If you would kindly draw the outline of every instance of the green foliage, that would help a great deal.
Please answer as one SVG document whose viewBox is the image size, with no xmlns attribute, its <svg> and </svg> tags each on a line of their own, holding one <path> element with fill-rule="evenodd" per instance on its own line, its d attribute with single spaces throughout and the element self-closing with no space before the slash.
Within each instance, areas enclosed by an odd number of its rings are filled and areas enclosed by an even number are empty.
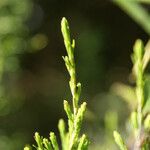
<svg viewBox="0 0 150 150">
<path fill-rule="evenodd" d="M 13 115 L 11 114 L 15 112 L 22 106 L 24 98 L 22 94 L 21 88 L 16 87 L 17 81 L 20 69 L 21 69 L 19 63 L 20 58 L 20 54 L 23 54 L 27 49 L 29 37 L 29 29 L 27 24 L 27 20 L 31 14 L 32 10 L 32 0 L 22 0 L 21 2 L 17 0 L 0 0 L 0 110 L 1 122 L 0 131 L 1 129 L 0 138 L 0 149 L 11 150 L 21 149 L 21 145 L 25 142 L 26 135 L 22 135 L 17 126 L 11 130 L 11 133 L 8 131 L 10 127 L 10 122 L 14 122 L 13 124 L 15 124 L 14 119 L 8 119 L 8 115 Z M 3 127 L 3 119 L 8 120 L 8 121 Z"/>
<path fill-rule="evenodd" d="M 67 52 L 67 56 L 64 56 L 63 59 L 70 77 L 69 85 L 72 97 L 72 105 L 66 100 L 64 100 L 64 109 L 66 113 L 68 118 L 68 122 L 67 127 L 64 120 L 62 119 L 59 120 L 58 127 L 60 135 L 61 143 L 61 148 L 59 145 L 55 133 L 51 132 L 49 138 L 44 138 L 37 133 L 35 135 L 36 146 L 33 147 L 39 150 L 60 150 L 58 149 L 67 150 L 88 150 L 89 141 L 84 133 L 81 137 L 80 134 L 81 128 L 86 107 L 86 103 L 84 102 L 79 106 L 79 102 L 81 91 L 81 83 L 77 82 L 76 73 L 76 66 L 74 57 L 75 41 L 71 39 L 69 25 L 66 19 L 64 17 L 61 22 L 61 29 L 64 40 L 65 47 Z M 149 53 L 149 48 L 144 47 L 143 42 L 138 39 L 135 44 L 133 48 L 133 53 L 131 57 L 133 62 L 132 77 L 135 83 L 135 87 L 126 86 L 122 85 L 117 85 L 120 89 L 122 97 L 126 99 L 129 104 L 131 111 L 130 119 L 130 124 L 132 127 L 132 134 L 134 135 L 132 148 L 128 145 L 126 145 L 123 139 L 120 134 L 116 131 L 113 133 L 115 141 L 119 148 L 122 150 L 134 149 L 135 150 L 149 150 L 150 144 L 149 136 L 150 130 L 150 116 L 149 111 L 145 111 L 148 99 L 145 89 L 146 89 L 146 77 L 145 72 L 150 58 Z M 116 113 L 109 112 L 111 113 L 106 114 L 105 119 L 106 127 L 108 130 L 112 130 L 117 127 L 118 118 Z M 134 12 L 132 15 L 134 17 L 140 22 L 143 15 L 147 15 L 141 7 L 137 2 L 139 1 L 129 1 L 129 3 L 122 0 L 123 1 L 115 0 L 122 3 L 120 5 L 128 3 L 126 9 L 128 9 L 130 2 L 134 7 L 134 9 L 131 8 L 129 12 L 132 13 L 133 10 L 139 9 L 142 13 L 139 19 Z M 148 33 L 150 33 L 145 21 L 142 25 Z M 23 150 L 30 150 L 31 148 L 27 146 Z M 136 102 L 131 102 L 131 99 L 136 99 Z"/>
<path fill-rule="evenodd" d="M 16 73 L 17 74 L 18 73 L 20 69 L 19 60 L 19 55 L 24 53 L 27 49 L 29 38 L 29 29 L 27 25 L 26 26 L 27 19 L 30 15 L 32 10 L 32 0 L 24 0 L 20 3 L 19 1 L 15 0 L 1 0 L 0 3 L 0 98 L 1 96 L 0 105 L 1 105 L 0 110 L 0 115 L 2 116 L 6 115 L 15 110 L 16 110 L 16 105 L 18 106 L 22 104 L 22 98 L 19 97 L 19 90 L 15 88 L 15 86 L 13 85 L 14 89 L 10 88 L 12 86 L 11 84 L 15 84 L 16 83 L 12 83 L 12 74 Z M 7 76 L 7 82 L 5 79 Z M 15 107 L 13 103 L 17 103 L 15 105 Z M 15 93 L 15 97 L 14 95 L 13 93 Z M 11 78 L 11 83 L 10 81 Z"/>
<path fill-rule="evenodd" d="M 135 97 L 133 93 L 132 95 L 132 99 L 131 96 L 123 96 L 130 105 L 132 109 L 130 120 L 130 122 L 133 128 L 134 136 L 134 144 L 133 149 L 135 150 L 137 149 L 148 150 L 150 146 L 149 134 L 150 130 L 149 111 L 149 86 L 146 85 L 150 82 L 149 81 L 148 76 L 146 79 L 145 73 L 145 69 L 149 62 L 150 58 L 150 44 L 149 40 L 146 46 L 145 47 L 145 49 L 141 40 L 137 40 L 133 48 L 134 52 L 132 56 L 133 68 L 133 75 L 136 83 L 135 92 L 131 89 L 131 87 L 124 88 L 124 86 L 120 86 L 123 92 L 119 93 L 119 94 L 127 92 L 127 90 L 135 93 Z M 141 4 L 150 4 L 150 0 L 112 0 L 119 6 L 130 16 L 149 34 L 150 34 L 150 25 L 149 27 L 150 20 L 150 16 L 148 12 Z M 135 102 L 133 101 L 133 97 L 135 99 L 136 97 L 137 101 Z M 116 142 L 118 146 L 120 145 Z"/>
<path fill-rule="evenodd" d="M 150 4 L 150 1 L 148 0 L 112 0 L 121 8 L 131 17 L 133 17 L 131 18 L 135 20 L 134 21 L 140 25 L 145 31 L 146 32 L 149 34 L 150 34 L 150 25 L 149 27 L 150 21 L 150 16 L 148 12 L 141 4 L 142 3 L 146 4 Z"/>
<path fill-rule="evenodd" d="M 64 17 L 61 22 L 61 30 L 62 32 L 67 53 L 67 56 L 63 57 L 67 69 L 70 76 L 70 79 L 69 84 L 72 96 L 72 108 L 68 101 L 64 100 L 64 109 L 67 115 L 68 119 L 68 128 L 66 131 L 66 126 L 64 120 L 62 119 L 59 120 L 58 127 L 60 133 L 61 145 L 61 149 L 64 150 L 87 150 L 88 148 L 89 142 L 85 134 L 83 134 L 80 138 L 80 132 L 83 119 L 86 108 L 86 102 L 83 102 L 80 106 L 79 103 L 80 96 L 81 90 L 81 83 L 78 83 L 76 77 L 76 72 L 74 56 L 75 40 L 71 40 L 69 26 L 67 21 Z M 55 135 L 53 132 L 50 132 L 50 136 L 49 139 L 44 138 L 42 137 L 37 133 L 35 133 L 35 140 L 37 144 L 37 146 L 33 146 L 38 150 L 58 150 L 60 149 Z M 24 150 L 28 149 L 30 150 L 30 148 L 25 146 Z"/>
<path fill-rule="evenodd" d="M 0 72 L 0 78 L 4 75 L 2 74 L 6 72 L 5 71 L 9 72 L 13 72 L 17 70 L 18 68 L 18 59 L 16 55 L 24 52 L 27 42 L 29 37 L 28 36 L 29 30 L 27 25 L 25 25 L 25 21 L 26 22 L 28 17 L 29 17 L 32 10 L 32 4 L 31 0 L 24 0 L 20 3 L 19 1 L 15 0 L 1 0 L 0 5 L 0 47 L 1 51 L 0 56 L 1 65 L 0 66 L 1 67 Z"/>
<path fill-rule="evenodd" d="M 135 150 L 137 149 L 148 150 L 150 145 L 149 137 L 150 127 L 150 121 L 149 112 L 144 113 L 144 108 L 145 108 L 147 101 L 145 90 L 145 70 L 146 66 L 144 65 L 146 60 L 144 59 L 148 57 L 145 57 L 146 53 L 147 55 L 147 51 L 145 51 L 145 49 L 141 40 L 137 40 L 135 43 L 133 50 L 134 51 L 132 55 L 133 69 L 133 75 L 136 83 L 135 90 L 135 91 L 137 102 L 136 110 L 133 110 L 131 114 L 131 116 L 130 123 L 132 124 L 134 135 L 134 148 Z M 123 147 L 124 145 L 121 139 L 122 139 L 120 135 L 115 132 L 114 133 L 114 137 L 116 142 L 120 148 L 121 150 L 125 149 Z M 145 116 L 146 114 L 146 118 Z"/>
<path fill-rule="evenodd" d="M 115 130 L 113 134 L 114 134 L 115 141 L 118 145 L 120 149 L 121 150 L 127 150 L 127 149 L 126 145 L 125 145 L 123 140 L 119 133 L 116 131 Z"/>
</svg>

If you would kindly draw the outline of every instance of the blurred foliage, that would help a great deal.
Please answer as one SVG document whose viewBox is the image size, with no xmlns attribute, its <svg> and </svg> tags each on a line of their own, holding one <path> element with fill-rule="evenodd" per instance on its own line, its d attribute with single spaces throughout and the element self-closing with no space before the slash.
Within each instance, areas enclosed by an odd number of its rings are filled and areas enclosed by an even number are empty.
<svg viewBox="0 0 150 150">
<path fill-rule="evenodd" d="M 15 0 L 1 0 L 0 3 L 0 115 L 3 119 L 9 115 L 11 113 L 13 113 L 17 111 L 23 105 L 23 101 L 24 97 L 19 87 L 15 86 L 17 82 L 16 81 L 18 77 L 16 72 L 20 73 L 19 59 L 19 55 L 25 52 L 27 45 L 27 44 L 29 37 L 29 29 L 26 23 L 27 18 L 30 16 L 32 8 L 32 2 L 29 0 L 24 0 L 20 3 L 19 1 Z M 22 146 L 24 139 L 27 139 L 23 135 L 23 133 L 19 132 L 15 129 L 16 131 L 11 133 L 9 137 L 8 134 L 8 130 L 9 126 L 8 125 L 4 123 L 4 127 L 2 123 L 1 122 L 0 130 L 1 128 L 0 141 L 0 149 L 10 150 L 11 149 L 17 149 Z"/>
<path fill-rule="evenodd" d="M 10 99 L 13 101 L 12 99 L 16 99 L 20 98 L 18 96 L 20 95 L 18 90 L 14 88 L 14 89 L 10 88 L 12 85 L 13 80 L 16 80 L 16 77 L 12 78 L 12 75 L 19 71 L 19 59 L 18 55 L 25 52 L 25 50 L 27 46 L 27 40 L 29 37 L 29 30 L 27 26 L 25 23 L 31 12 L 32 6 L 32 5 L 31 1 L 27 0 L 22 1 L 22 3 L 16 0 L 2 0 L 0 3 L 0 55 L 0 62 L 1 66 L 0 71 L 0 86 L 1 92 L 0 96 L 2 100 L 1 99 L 1 104 L 0 115 L 5 115 L 9 113 L 11 111 L 15 109 L 15 108 L 11 102 Z M 16 100 L 15 102 L 16 104 L 14 105 L 19 105 L 21 104 L 20 100 Z"/>
<path fill-rule="evenodd" d="M 149 27 L 150 21 L 150 17 L 149 13 L 141 4 L 141 3 L 150 4 L 150 1 L 148 0 L 114 0 L 114 2 L 118 5 L 130 16 L 149 34 L 150 34 L 150 25 Z"/>
<path fill-rule="evenodd" d="M 20 56 L 27 51 L 27 48 L 32 50 L 32 46 L 30 49 L 30 30 L 28 25 L 27 24 L 27 19 L 31 16 L 32 12 L 33 4 L 31 0 L 24 0 L 20 2 L 21 1 L 15 0 L 1 0 L 0 3 L 0 116 L 3 117 L 8 117 L 10 113 L 11 114 L 17 112 L 23 104 L 24 96 L 19 86 L 17 86 L 18 75 L 19 75 L 21 69 L 19 63 Z M 13 136 L 12 138 L 8 138 L 8 129 L 9 125 L 4 124 L 4 128 L 1 122 L 1 129 L 4 133 L 0 134 L 0 149 L 10 150 L 11 149 L 20 149 L 20 147 L 22 147 L 24 139 L 26 139 L 26 136 L 21 135 L 20 131 L 14 131 L 17 133 L 10 133 L 13 134 L 18 134 L 18 136 Z M 45 36 L 41 34 L 41 35 L 35 37 L 31 40 L 31 44 L 38 40 L 39 39 L 44 38 L 40 45 L 37 47 L 35 43 L 34 45 L 35 49 L 43 48 L 48 43 L 45 43 L 47 40 Z M 44 41 L 45 44 L 43 45 L 43 41 Z"/>
<path fill-rule="evenodd" d="M 149 132 L 150 128 L 148 118 L 150 109 L 149 100 L 149 87 L 148 83 L 147 83 L 149 79 L 147 76 L 145 78 L 145 70 L 148 64 L 147 57 L 145 56 L 149 53 L 146 52 L 149 51 L 149 47 L 144 48 L 144 46 L 141 40 L 137 40 L 135 43 L 133 50 L 134 51 L 131 58 L 132 58 L 133 65 L 132 72 L 132 78 L 134 81 L 136 85 L 134 89 L 128 86 L 122 85 L 120 86 L 121 90 L 117 89 L 121 92 L 119 92 L 116 90 L 113 91 L 120 95 L 125 95 L 122 93 L 130 93 L 126 91 L 132 91 L 133 95 L 123 96 L 125 100 L 126 99 L 129 106 L 132 106 L 130 120 L 129 118 L 128 124 L 130 127 L 129 136 L 132 137 L 132 141 L 126 146 L 126 145 L 123 141 L 120 135 L 115 130 L 114 133 L 114 137 L 117 144 L 122 150 L 127 149 L 126 147 L 130 149 L 141 149 L 148 150 L 150 142 L 148 136 L 149 138 Z"/>
</svg>

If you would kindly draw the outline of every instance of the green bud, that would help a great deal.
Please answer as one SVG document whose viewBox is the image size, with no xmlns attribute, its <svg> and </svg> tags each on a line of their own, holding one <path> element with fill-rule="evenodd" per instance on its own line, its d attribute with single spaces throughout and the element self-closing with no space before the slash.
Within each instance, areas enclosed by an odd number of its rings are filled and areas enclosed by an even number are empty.
<svg viewBox="0 0 150 150">
<path fill-rule="evenodd" d="M 43 143 L 46 149 L 48 150 L 52 150 L 52 148 L 51 143 L 47 140 L 49 139 L 44 138 L 43 141 Z"/>
<path fill-rule="evenodd" d="M 138 39 L 137 39 L 133 48 L 134 50 L 135 59 L 137 60 L 138 59 L 142 60 L 144 51 L 144 48 L 142 40 Z"/>
<path fill-rule="evenodd" d="M 79 141 L 78 149 L 76 150 L 86 150 L 89 144 L 89 142 L 85 134 L 83 134 Z"/>
<path fill-rule="evenodd" d="M 34 137 L 36 142 L 37 142 L 37 144 L 40 149 L 39 150 L 43 149 L 42 136 L 41 138 L 38 132 L 36 132 Z"/>
<path fill-rule="evenodd" d="M 65 137 L 66 132 L 65 129 L 65 123 L 63 119 L 60 119 L 58 124 L 58 128 L 60 133 L 61 139 L 64 139 Z"/>
<path fill-rule="evenodd" d="M 31 150 L 30 147 L 26 146 L 25 148 L 24 146 L 24 150 Z"/>
<path fill-rule="evenodd" d="M 62 148 L 65 149 L 66 145 L 66 133 L 67 135 L 65 128 L 65 123 L 63 119 L 60 119 L 58 124 L 58 128 L 60 133 L 60 136 L 62 144 Z"/>
<path fill-rule="evenodd" d="M 72 78 L 73 74 L 73 70 L 72 69 L 68 72 L 70 72 L 71 80 L 70 79 L 69 84 L 72 96 L 76 94 L 75 92 L 76 86 L 74 83 L 74 80 Z"/>
<path fill-rule="evenodd" d="M 68 22 L 65 17 L 63 17 L 61 23 L 61 29 L 64 39 L 64 41 L 70 42 L 70 31 Z"/>
<path fill-rule="evenodd" d="M 70 66 L 71 66 L 68 56 L 63 57 L 65 56 L 62 57 L 65 62 L 66 67 L 70 75 Z"/>
<path fill-rule="evenodd" d="M 71 61 L 72 55 L 72 48 L 71 44 L 70 31 L 68 23 L 66 19 L 66 18 L 63 17 L 61 23 L 61 29 L 64 40 L 64 42 L 68 55 L 68 56 Z M 74 47 L 74 42 L 73 45 Z"/>
<path fill-rule="evenodd" d="M 64 102 L 64 109 L 68 117 L 68 119 L 72 121 L 73 119 L 73 115 L 69 104 L 65 99 Z"/>
<path fill-rule="evenodd" d="M 54 133 L 55 132 L 50 132 L 50 140 L 52 144 L 54 150 L 59 150 L 59 149 L 56 137 Z"/>
<path fill-rule="evenodd" d="M 71 65 L 70 64 L 68 56 L 64 56 L 66 57 L 63 57 L 63 59 L 67 65 Z"/>
<path fill-rule="evenodd" d="M 137 80 L 141 81 L 140 80 L 141 76 L 142 78 L 143 68 L 143 60 L 144 50 L 144 46 L 142 40 L 138 39 L 138 41 L 137 39 L 133 48 L 134 53 L 132 54 L 132 58 L 131 56 L 134 65 L 133 68 L 133 74 L 134 74 L 136 78 L 139 78 Z"/>
<path fill-rule="evenodd" d="M 75 46 L 75 40 L 73 38 L 72 43 L 72 47 L 74 50 Z"/>
<path fill-rule="evenodd" d="M 77 136 L 80 131 L 82 123 L 83 118 L 86 108 L 86 102 L 83 102 L 83 104 L 81 104 L 80 108 L 78 110 L 77 114 L 75 118 L 75 125 L 76 135 L 77 133 Z"/>
</svg>

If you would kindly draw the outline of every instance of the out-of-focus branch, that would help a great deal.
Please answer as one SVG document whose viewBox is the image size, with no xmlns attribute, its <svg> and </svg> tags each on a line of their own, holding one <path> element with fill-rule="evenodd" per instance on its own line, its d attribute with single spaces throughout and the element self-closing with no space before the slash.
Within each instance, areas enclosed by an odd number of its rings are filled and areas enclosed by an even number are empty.
<svg viewBox="0 0 150 150">
<path fill-rule="evenodd" d="M 145 31 L 147 33 L 150 35 L 150 17 L 148 13 L 138 2 L 149 3 L 150 3 L 150 0 L 113 0 L 113 2 L 119 6 L 123 10 L 135 21 L 138 23 L 136 24 L 139 24 Z"/>
<path fill-rule="evenodd" d="M 150 0 L 130 0 L 133 1 L 140 2 L 141 3 L 150 4 Z"/>
</svg>

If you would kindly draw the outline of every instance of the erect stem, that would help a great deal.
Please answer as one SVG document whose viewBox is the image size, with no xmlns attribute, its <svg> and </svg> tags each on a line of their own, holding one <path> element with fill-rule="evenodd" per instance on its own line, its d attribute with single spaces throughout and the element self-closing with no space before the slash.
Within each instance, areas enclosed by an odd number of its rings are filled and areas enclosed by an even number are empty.
<svg viewBox="0 0 150 150">
<path fill-rule="evenodd" d="M 134 72 L 136 79 L 136 88 L 137 104 L 137 114 L 138 128 L 136 136 L 137 136 L 136 138 L 135 147 L 134 145 L 134 150 L 137 150 L 141 148 L 140 144 L 141 140 L 141 136 L 143 124 L 142 125 L 143 115 L 143 109 L 145 101 L 144 96 L 144 73 L 143 60 L 144 52 L 144 48 L 143 44 L 141 40 L 137 40 L 134 47 L 134 56 L 133 54 L 134 60 L 133 59 L 134 67 Z"/>
<path fill-rule="evenodd" d="M 61 24 L 61 28 L 64 39 L 65 46 L 67 51 L 68 56 L 65 56 L 64 59 L 66 66 L 70 76 L 70 82 L 69 82 L 72 95 L 73 108 L 74 116 L 77 112 L 78 106 L 78 100 L 76 94 L 77 96 L 77 87 L 76 76 L 76 72 L 75 63 L 74 56 L 75 40 L 71 41 L 70 32 L 69 26 L 67 20 L 64 18 L 63 17 Z"/>
<path fill-rule="evenodd" d="M 71 40 L 69 26 L 67 20 L 64 18 L 63 17 L 61 24 L 61 28 L 67 53 L 67 56 L 63 57 L 67 69 L 70 76 L 70 80 L 69 83 L 72 96 L 72 99 L 73 111 L 72 113 L 70 107 L 69 109 L 69 105 L 66 101 L 64 102 L 65 110 L 68 116 L 69 132 L 68 131 L 69 137 L 68 141 L 69 141 L 67 150 L 72 150 L 75 148 L 77 148 L 79 140 L 78 141 L 79 136 L 84 113 L 85 112 L 86 104 L 86 103 L 81 104 L 80 108 L 79 106 L 78 108 L 78 102 L 80 97 L 81 89 L 81 84 L 77 82 L 76 75 L 76 68 L 74 56 L 75 40 Z M 84 140 L 85 144 L 88 145 L 88 144 L 87 140 Z"/>
</svg>

